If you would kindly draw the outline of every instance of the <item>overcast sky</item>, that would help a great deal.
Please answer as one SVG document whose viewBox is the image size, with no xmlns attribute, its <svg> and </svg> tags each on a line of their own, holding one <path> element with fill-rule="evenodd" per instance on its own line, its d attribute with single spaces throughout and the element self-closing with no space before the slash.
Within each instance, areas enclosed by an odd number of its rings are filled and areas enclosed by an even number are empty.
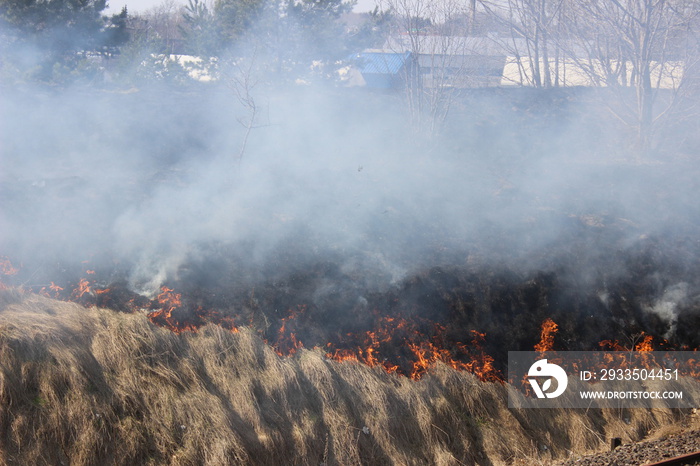
<svg viewBox="0 0 700 466">
<path fill-rule="evenodd" d="M 161 4 L 168 0 L 108 0 L 109 7 L 106 13 L 118 13 L 125 4 L 129 12 L 133 14 L 137 13 L 141 13 L 155 6 L 156 6 Z M 357 0 L 357 4 L 354 11 L 359 12 L 366 12 L 372 10 L 375 6 L 376 0 Z M 186 4 L 187 0 L 175 0 L 176 3 Z"/>
</svg>

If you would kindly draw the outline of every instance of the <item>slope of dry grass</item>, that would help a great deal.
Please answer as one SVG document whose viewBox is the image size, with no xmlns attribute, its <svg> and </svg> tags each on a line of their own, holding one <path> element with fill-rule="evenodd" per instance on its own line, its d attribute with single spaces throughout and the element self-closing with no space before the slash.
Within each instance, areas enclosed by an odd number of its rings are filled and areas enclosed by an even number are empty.
<svg viewBox="0 0 700 466">
<path fill-rule="evenodd" d="M 0 291 L 0 458 L 4 464 L 70 464 L 75 465 L 132 464 L 309 464 L 536 464 L 606 447 L 611 435 L 627 441 L 639 440 L 655 427 L 678 422 L 685 414 L 679 411 L 509 410 L 503 385 L 481 382 L 472 375 L 441 366 L 417 382 L 356 363 L 339 363 L 327 360 L 321 350 L 302 350 L 292 358 L 280 358 L 250 329 L 234 333 L 209 325 L 197 333 L 177 335 L 149 323 L 143 315 L 115 313 L 109 310 L 91 309 L 13 290 Z"/>
</svg>

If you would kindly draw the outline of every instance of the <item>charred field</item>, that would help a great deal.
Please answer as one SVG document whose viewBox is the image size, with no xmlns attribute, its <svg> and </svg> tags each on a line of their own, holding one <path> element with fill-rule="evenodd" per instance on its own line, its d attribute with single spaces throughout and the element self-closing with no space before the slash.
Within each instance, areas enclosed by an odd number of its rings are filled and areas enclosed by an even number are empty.
<svg viewBox="0 0 700 466">
<path fill-rule="evenodd" d="M 263 90 L 257 98 L 265 109 L 243 147 L 245 112 L 229 90 L 213 86 L 202 90 L 115 92 L 47 89 L 15 92 L 3 110 L 2 233 L 2 399 L 2 451 L 7 464 L 201 463 L 316 464 L 494 464 L 552 460 L 600 448 L 614 432 L 634 442 L 665 423 L 691 422 L 687 412 L 615 411 L 525 413 L 508 410 L 502 383 L 508 351 L 531 350 L 544 339 L 543 324 L 554 321 L 553 350 L 635 349 L 643 343 L 657 350 L 693 350 L 700 347 L 700 206 L 695 200 L 700 172 L 687 126 L 666 134 L 656 150 L 639 156 L 624 143 L 625 128 L 617 127 L 588 91 L 477 90 L 459 100 L 439 133 L 423 134 L 406 120 L 400 96 L 335 89 Z M 42 448 L 25 445 L 34 431 Z"/>
</svg>

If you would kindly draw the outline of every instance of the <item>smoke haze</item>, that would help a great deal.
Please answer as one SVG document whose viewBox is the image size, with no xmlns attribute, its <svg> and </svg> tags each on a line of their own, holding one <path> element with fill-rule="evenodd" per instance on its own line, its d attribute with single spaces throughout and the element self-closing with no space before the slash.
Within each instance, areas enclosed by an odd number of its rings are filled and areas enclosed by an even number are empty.
<svg viewBox="0 0 700 466">
<path fill-rule="evenodd" d="M 326 263 L 338 268 L 311 286 L 317 306 L 339 293 L 358 310 L 366 305 L 369 292 L 391 289 L 412 274 L 434 267 L 460 267 L 469 270 L 512 270 L 526 278 L 540 272 L 559 274 L 558 287 L 606 295 L 592 308 L 613 310 L 616 297 L 605 293 L 618 280 L 632 281 L 648 299 L 645 314 L 667 320 L 665 329 L 676 329 L 679 314 L 697 310 L 697 206 L 692 197 L 697 185 L 694 162 L 671 158 L 659 161 L 629 161 L 613 150 L 620 138 L 584 90 L 548 94 L 526 89 L 475 91 L 457 101 L 441 133 L 425 135 L 409 123 L 400 95 L 322 86 L 255 89 L 259 113 L 241 161 L 236 161 L 245 135 L 246 110 L 228 86 L 214 85 L 181 89 L 151 87 L 134 92 L 23 87 L 3 90 L 2 124 L 2 232 L 0 252 L 23 266 L 24 285 L 40 286 L 67 270 L 101 269 L 103 281 L 125 278 L 132 290 L 153 298 L 163 284 L 215 280 L 239 293 L 265 282 Z"/>
</svg>

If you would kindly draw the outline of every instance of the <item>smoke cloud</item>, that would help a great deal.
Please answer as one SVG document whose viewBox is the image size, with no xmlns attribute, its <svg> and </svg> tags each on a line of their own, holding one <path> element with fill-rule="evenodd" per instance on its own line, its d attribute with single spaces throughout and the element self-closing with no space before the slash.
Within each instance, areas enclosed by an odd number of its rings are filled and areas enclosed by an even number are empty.
<svg viewBox="0 0 700 466">
<path fill-rule="evenodd" d="M 630 160 L 619 133 L 587 90 L 482 89 L 453 98 L 452 110 L 439 132 L 428 132 L 428 122 L 412 122 L 401 93 L 380 93 L 331 85 L 256 87 L 252 92 L 259 111 L 240 160 L 249 116 L 224 73 L 221 82 L 182 88 L 153 84 L 134 91 L 6 84 L 0 111 L 2 199 L 0 252 L 23 264 L 30 286 L 71 267 L 102 268 L 124 276 L 133 290 L 152 298 L 163 284 L 195 276 L 193 271 L 231 271 L 237 289 L 317 263 L 330 262 L 359 283 L 352 297 L 361 308 L 367 290 L 390 287 L 417 270 L 438 266 L 510 268 L 526 274 L 538 271 L 565 271 L 561 283 L 572 288 L 591 288 L 611 306 L 610 283 L 636 276 L 660 298 L 647 309 L 675 327 L 677 310 L 697 288 L 697 279 L 687 276 L 696 269 L 698 206 L 693 200 L 697 187 L 695 161 L 672 156 L 652 161 Z M 314 292 L 319 303 L 338 290 L 337 282 L 325 278 Z M 654 283 L 646 277 L 660 270 L 668 275 Z"/>
</svg>

